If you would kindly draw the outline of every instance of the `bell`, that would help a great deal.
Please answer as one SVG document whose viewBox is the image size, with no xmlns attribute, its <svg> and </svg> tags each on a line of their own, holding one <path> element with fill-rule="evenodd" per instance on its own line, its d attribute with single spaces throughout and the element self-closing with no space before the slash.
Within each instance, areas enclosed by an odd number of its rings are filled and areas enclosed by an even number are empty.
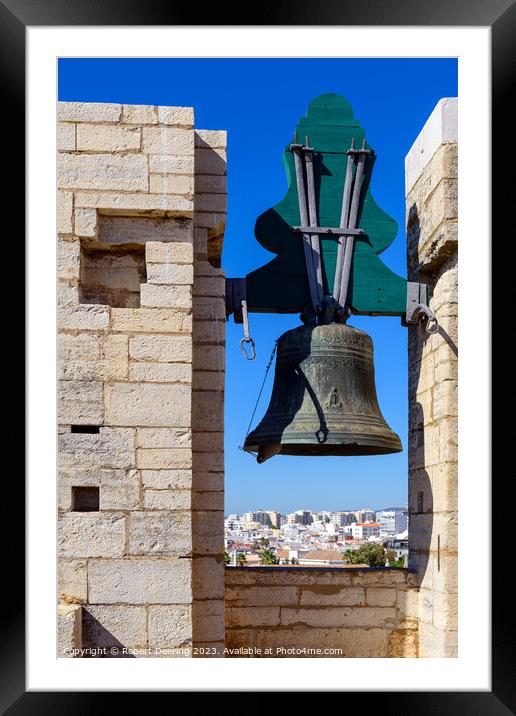
<svg viewBox="0 0 516 716">
<path fill-rule="evenodd" d="M 366 333 L 345 324 L 333 323 L 314 327 L 302 326 L 284 333 L 278 340 L 275 375 L 271 400 L 264 418 L 246 439 L 244 449 L 258 453 L 256 460 L 260 463 L 277 454 L 296 455 L 333 456 L 373 455 L 400 452 L 402 448 L 399 437 L 389 428 L 378 406 L 374 377 L 373 350 L 372 340 Z"/>
</svg>

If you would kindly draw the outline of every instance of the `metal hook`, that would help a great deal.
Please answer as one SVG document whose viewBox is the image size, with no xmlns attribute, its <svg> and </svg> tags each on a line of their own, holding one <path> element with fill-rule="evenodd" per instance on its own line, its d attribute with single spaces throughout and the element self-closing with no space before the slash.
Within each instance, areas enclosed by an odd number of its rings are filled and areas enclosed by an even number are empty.
<svg viewBox="0 0 516 716">
<path fill-rule="evenodd" d="M 247 360 L 252 360 L 256 357 L 255 344 L 253 339 L 243 337 L 240 342 L 240 346 Z M 251 353 L 249 354 L 244 344 L 249 343 L 251 344 Z"/>
</svg>

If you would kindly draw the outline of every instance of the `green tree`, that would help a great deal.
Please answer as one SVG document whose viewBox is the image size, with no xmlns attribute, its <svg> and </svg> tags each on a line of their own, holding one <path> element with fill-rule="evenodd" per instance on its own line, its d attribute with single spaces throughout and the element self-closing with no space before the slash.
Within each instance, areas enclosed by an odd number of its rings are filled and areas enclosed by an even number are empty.
<svg viewBox="0 0 516 716">
<path fill-rule="evenodd" d="M 378 567 L 385 566 L 387 560 L 385 548 L 380 543 L 367 543 L 355 550 L 346 550 L 343 555 L 343 559 L 350 564 L 366 564 L 371 567 Z"/>
<path fill-rule="evenodd" d="M 294 565 L 295 565 L 299 564 L 299 560 L 296 558 L 292 558 L 291 560 L 291 564 Z"/>
<path fill-rule="evenodd" d="M 229 565 L 231 561 L 231 558 L 228 552 L 226 551 L 224 551 L 224 561 L 225 565 Z"/>
<path fill-rule="evenodd" d="M 275 554 L 273 550 L 269 549 L 265 549 L 260 552 L 260 563 L 263 565 L 274 565 L 279 564 L 279 558 Z"/>
<path fill-rule="evenodd" d="M 236 562 L 238 566 L 243 566 L 247 563 L 247 559 L 245 553 L 241 552 L 239 552 L 236 557 Z"/>
</svg>

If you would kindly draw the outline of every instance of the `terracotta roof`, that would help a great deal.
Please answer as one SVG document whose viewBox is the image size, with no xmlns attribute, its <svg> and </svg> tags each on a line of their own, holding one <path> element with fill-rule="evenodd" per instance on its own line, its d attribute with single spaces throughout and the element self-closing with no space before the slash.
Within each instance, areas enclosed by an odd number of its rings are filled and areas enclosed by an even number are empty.
<svg viewBox="0 0 516 716">
<path fill-rule="evenodd" d="M 335 550 L 314 550 L 299 558 L 305 560 L 338 560 L 342 559 L 341 553 Z"/>
</svg>

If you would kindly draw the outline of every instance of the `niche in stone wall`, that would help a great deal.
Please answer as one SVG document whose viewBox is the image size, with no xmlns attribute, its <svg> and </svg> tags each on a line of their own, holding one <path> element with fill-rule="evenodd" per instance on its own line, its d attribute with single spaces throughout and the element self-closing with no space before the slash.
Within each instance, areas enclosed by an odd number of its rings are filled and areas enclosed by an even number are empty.
<svg viewBox="0 0 516 716">
<path fill-rule="evenodd" d="M 99 214 L 97 224 L 97 235 L 94 239 L 81 239 L 80 298 L 80 303 L 108 305 L 115 307 L 128 307 L 132 308 L 140 306 L 140 284 L 146 282 L 145 245 L 147 241 L 179 241 L 192 240 L 192 220 L 173 217 L 124 216 Z"/>
</svg>

